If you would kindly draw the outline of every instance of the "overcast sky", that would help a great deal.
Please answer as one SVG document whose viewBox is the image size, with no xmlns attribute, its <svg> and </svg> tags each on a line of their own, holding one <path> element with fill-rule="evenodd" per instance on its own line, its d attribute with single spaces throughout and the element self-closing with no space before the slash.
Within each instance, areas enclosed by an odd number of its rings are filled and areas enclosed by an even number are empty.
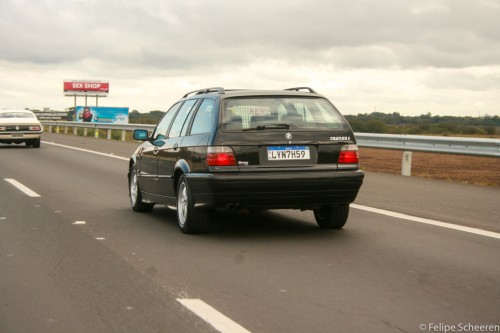
<svg viewBox="0 0 500 333">
<path fill-rule="evenodd" d="M 297 86 L 309 86 L 330 99 L 345 114 L 369 113 L 375 111 L 387 113 L 398 112 L 404 115 L 424 114 L 466 116 L 500 115 L 500 0 L 248 0 L 0 0 L 0 107 L 63 110 L 74 105 L 74 99 L 63 95 L 63 80 L 95 80 L 110 81 L 109 97 L 99 99 L 99 106 L 123 106 L 143 112 L 165 110 L 186 92 L 206 87 L 221 86 L 228 88 L 279 89 Z M 77 105 L 84 105 L 84 98 L 78 98 Z M 95 105 L 95 98 L 89 98 L 88 105 Z"/>
</svg>

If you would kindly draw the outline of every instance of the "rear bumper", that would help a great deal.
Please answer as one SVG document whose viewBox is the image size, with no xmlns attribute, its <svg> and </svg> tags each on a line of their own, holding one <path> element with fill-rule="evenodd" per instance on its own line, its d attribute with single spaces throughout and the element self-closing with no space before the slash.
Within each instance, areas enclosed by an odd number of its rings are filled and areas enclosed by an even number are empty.
<svg viewBox="0 0 500 333">
<path fill-rule="evenodd" d="M 34 139 L 38 139 L 41 138 L 42 132 L 28 132 L 26 133 L 1 133 L 0 136 L 0 142 L 23 142 Z"/>
<path fill-rule="evenodd" d="M 302 172 L 274 172 L 222 173 L 202 174 L 190 173 L 186 175 L 196 207 L 217 208 L 225 208 L 236 205 L 253 209 L 277 209 L 281 208 L 298 209 L 314 209 L 323 205 L 348 204 L 354 201 L 363 182 L 364 172 L 359 171 L 324 171 Z"/>
</svg>

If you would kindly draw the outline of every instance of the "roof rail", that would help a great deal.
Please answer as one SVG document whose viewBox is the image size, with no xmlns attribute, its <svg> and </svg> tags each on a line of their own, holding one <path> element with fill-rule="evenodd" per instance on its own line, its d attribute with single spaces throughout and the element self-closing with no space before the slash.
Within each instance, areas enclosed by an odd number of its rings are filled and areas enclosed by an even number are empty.
<svg viewBox="0 0 500 333">
<path fill-rule="evenodd" d="M 317 93 L 316 91 L 309 87 L 296 87 L 292 88 L 288 88 L 284 90 L 296 91 L 307 90 L 311 93 Z"/>
<path fill-rule="evenodd" d="M 192 91 L 187 93 L 181 98 L 185 98 L 192 94 L 196 95 L 200 94 L 204 94 L 213 92 L 217 92 L 219 94 L 223 94 L 225 93 L 225 89 L 222 87 L 210 87 L 212 88 L 208 88 Z"/>
</svg>

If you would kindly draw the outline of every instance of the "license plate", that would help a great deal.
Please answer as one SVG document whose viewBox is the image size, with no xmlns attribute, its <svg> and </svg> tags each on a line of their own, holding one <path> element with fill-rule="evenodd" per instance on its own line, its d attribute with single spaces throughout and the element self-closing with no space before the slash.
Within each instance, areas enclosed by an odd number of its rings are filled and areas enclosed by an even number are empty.
<svg viewBox="0 0 500 333">
<path fill-rule="evenodd" d="M 23 136 L 23 134 L 12 134 L 11 136 L 14 138 L 22 138 Z"/>
<path fill-rule="evenodd" d="M 310 151 L 308 146 L 275 146 L 267 148 L 268 160 L 310 160 Z"/>
</svg>

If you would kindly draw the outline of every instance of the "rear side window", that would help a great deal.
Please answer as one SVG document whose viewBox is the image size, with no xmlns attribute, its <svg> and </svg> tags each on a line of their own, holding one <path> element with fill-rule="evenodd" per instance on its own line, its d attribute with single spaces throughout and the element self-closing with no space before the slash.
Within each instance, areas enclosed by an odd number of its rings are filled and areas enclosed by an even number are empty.
<svg viewBox="0 0 500 333">
<path fill-rule="evenodd" d="M 284 125 L 288 125 L 290 131 L 299 130 L 335 130 L 348 128 L 347 123 L 335 107 L 324 98 L 290 97 L 260 97 L 258 98 L 241 98 L 225 99 L 223 106 L 222 122 L 224 131 L 241 131 L 256 130 L 263 126 Z"/>
<path fill-rule="evenodd" d="M 164 140 L 166 137 L 166 133 L 174 116 L 175 116 L 177 110 L 181 104 L 182 103 L 176 103 L 169 109 L 158 124 L 156 128 L 153 136 L 154 140 Z"/>
<path fill-rule="evenodd" d="M 194 100 L 189 100 L 184 103 L 177 114 L 177 115 L 173 123 L 169 133 L 169 138 L 179 137 L 182 129 L 188 117 L 194 106 L 198 100 L 196 99 L 192 99 Z"/>
<path fill-rule="evenodd" d="M 210 99 L 205 99 L 200 106 L 196 115 L 193 122 L 191 130 L 191 135 L 211 133 L 213 125 L 215 109 L 215 101 Z"/>
</svg>

